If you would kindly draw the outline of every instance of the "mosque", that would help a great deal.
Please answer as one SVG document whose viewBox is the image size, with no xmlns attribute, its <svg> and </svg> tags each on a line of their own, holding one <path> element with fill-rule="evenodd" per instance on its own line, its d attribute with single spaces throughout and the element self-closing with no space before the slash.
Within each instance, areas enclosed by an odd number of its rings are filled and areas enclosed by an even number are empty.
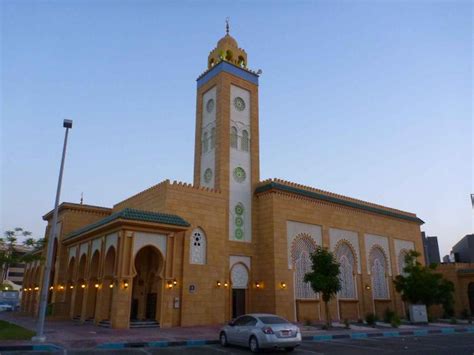
<svg viewBox="0 0 474 355">
<path fill-rule="evenodd" d="M 247 53 L 227 31 L 208 56 L 206 71 L 197 78 L 197 98 L 193 184 L 166 180 L 115 204 L 112 208 L 64 202 L 60 205 L 58 232 L 53 239 L 54 261 L 50 280 L 48 314 L 53 317 L 77 320 L 115 328 L 128 328 L 138 324 L 165 327 L 201 325 L 223 323 L 244 313 L 255 312 L 275 313 L 292 321 L 317 321 L 325 317 L 321 299 L 302 279 L 311 268 L 310 255 L 318 245 L 331 249 L 340 264 L 342 289 L 330 304 L 331 315 L 336 319 L 358 320 L 370 312 L 382 315 L 387 308 L 403 315 L 405 308 L 391 281 L 402 271 L 405 253 L 413 249 L 423 254 L 420 226 L 424 223 L 414 214 L 278 179 L 259 180 L 259 73 L 249 69 Z M 38 260 L 27 264 L 23 287 L 22 311 L 37 314 L 43 268 Z M 53 214 L 51 210 L 42 217 L 47 223 L 46 236 L 51 228 Z"/>
</svg>

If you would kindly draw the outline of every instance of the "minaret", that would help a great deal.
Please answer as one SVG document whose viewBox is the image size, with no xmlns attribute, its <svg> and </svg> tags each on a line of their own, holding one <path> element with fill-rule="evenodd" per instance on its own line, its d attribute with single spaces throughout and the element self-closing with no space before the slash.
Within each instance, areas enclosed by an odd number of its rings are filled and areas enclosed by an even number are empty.
<svg viewBox="0 0 474 355">
<path fill-rule="evenodd" d="M 237 42 L 229 33 L 228 22 L 225 36 L 218 41 L 217 47 L 210 52 L 207 63 L 208 69 L 197 80 L 197 101 L 194 184 L 219 190 L 229 199 L 229 240 L 250 242 L 252 238 L 251 218 L 252 214 L 252 197 L 255 185 L 259 180 L 258 104 L 258 75 L 247 68 L 247 53 L 238 46 Z"/>
</svg>

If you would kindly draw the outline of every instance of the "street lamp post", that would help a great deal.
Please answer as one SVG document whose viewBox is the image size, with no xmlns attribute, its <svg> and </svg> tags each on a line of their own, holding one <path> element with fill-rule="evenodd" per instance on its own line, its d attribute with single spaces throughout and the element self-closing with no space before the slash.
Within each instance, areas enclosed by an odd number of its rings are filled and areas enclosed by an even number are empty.
<svg viewBox="0 0 474 355">
<path fill-rule="evenodd" d="M 40 298 L 37 331 L 36 336 L 32 337 L 32 341 L 43 342 L 47 339 L 44 334 L 44 325 L 46 312 L 48 291 L 49 290 L 50 274 L 52 266 L 52 260 L 54 245 L 54 240 L 57 228 L 58 212 L 63 173 L 66 151 L 69 128 L 70 130 L 74 121 L 66 119 L 63 122 L 63 127 L 66 128 L 61 162 L 57 188 L 55 204 L 53 216 L 52 226 L 48 240 L 47 247 L 47 256 L 44 270 L 42 286 L 40 290 Z"/>
</svg>

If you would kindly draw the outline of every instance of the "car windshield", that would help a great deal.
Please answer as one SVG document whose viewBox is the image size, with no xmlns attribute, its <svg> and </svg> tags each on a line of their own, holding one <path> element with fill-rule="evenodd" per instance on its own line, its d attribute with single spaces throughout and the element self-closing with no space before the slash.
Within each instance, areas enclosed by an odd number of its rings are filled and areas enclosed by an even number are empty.
<svg viewBox="0 0 474 355">
<path fill-rule="evenodd" d="M 258 318 L 265 324 L 284 324 L 289 323 L 288 321 L 282 318 L 275 316 L 264 316 Z"/>
</svg>

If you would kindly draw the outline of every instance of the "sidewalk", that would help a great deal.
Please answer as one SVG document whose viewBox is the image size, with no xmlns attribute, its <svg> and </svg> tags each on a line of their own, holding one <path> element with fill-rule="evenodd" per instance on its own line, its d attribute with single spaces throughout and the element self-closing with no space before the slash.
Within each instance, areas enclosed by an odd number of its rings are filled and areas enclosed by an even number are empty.
<svg viewBox="0 0 474 355">
<path fill-rule="evenodd" d="M 45 325 L 45 332 L 48 344 L 53 344 L 62 348 L 70 349 L 79 348 L 99 348 L 112 349 L 136 347 L 163 347 L 177 345 L 196 345 L 217 343 L 220 325 L 187 327 L 126 329 L 120 330 L 98 327 L 91 324 L 82 324 L 71 321 L 48 320 Z M 433 334 L 447 334 L 461 332 L 474 333 L 474 325 L 461 324 L 431 323 L 427 325 L 402 325 L 398 328 L 392 328 L 389 324 L 377 323 L 376 329 L 365 325 L 357 325 L 351 324 L 351 329 L 345 329 L 343 324 L 334 322 L 331 330 L 322 330 L 317 327 L 300 325 L 304 341 L 325 341 L 334 339 L 379 337 L 418 336 Z M 32 330 L 36 328 L 36 321 L 30 317 L 8 312 L 1 312 L 0 318 Z M 32 341 L 1 341 L 0 348 L 7 346 L 34 345 Z"/>
</svg>

